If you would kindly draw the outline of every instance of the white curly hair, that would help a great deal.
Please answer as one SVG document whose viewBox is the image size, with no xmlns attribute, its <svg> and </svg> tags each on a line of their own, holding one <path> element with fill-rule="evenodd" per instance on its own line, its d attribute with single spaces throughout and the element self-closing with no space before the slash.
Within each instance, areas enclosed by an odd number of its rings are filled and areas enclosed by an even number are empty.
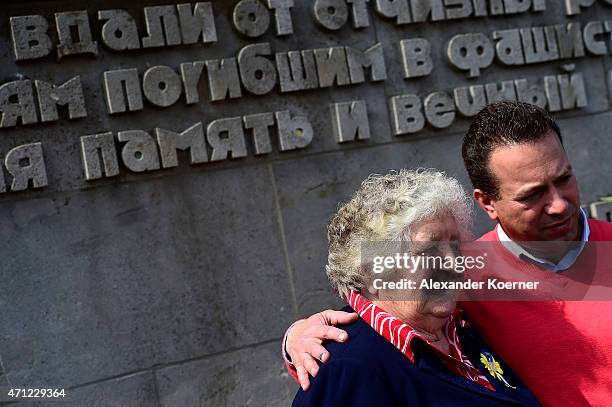
<svg viewBox="0 0 612 407">
<path fill-rule="evenodd" d="M 346 299 L 351 289 L 362 293 L 371 277 L 369 268 L 362 264 L 361 248 L 363 242 L 386 241 L 410 241 L 411 232 L 410 227 L 415 223 L 450 214 L 457 223 L 463 239 L 470 238 L 472 202 L 456 179 L 434 169 L 392 171 L 385 175 L 373 174 L 363 181 L 358 191 L 354 193 L 350 201 L 340 206 L 328 226 L 328 238 L 329 250 L 326 272 L 332 286 L 341 298 Z"/>
</svg>

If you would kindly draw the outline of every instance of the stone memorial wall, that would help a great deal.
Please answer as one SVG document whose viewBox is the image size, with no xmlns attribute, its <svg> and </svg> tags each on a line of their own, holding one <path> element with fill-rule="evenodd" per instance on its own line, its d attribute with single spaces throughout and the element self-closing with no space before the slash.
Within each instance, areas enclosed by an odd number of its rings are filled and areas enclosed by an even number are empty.
<svg viewBox="0 0 612 407">
<path fill-rule="evenodd" d="M 368 174 L 402 168 L 435 167 L 446 171 L 471 188 L 460 157 L 461 140 L 472 118 L 487 102 L 518 99 L 545 107 L 557 117 L 580 184 L 584 206 L 612 194 L 612 109 L 612 0 L 242 0 L 178 3 L 168 1 L 28 1 L 0 3 L 0 181 L 0 386 L 65 388 L 72 406 L 150 406 L 289 405 L 297 388 L 283 368 L 279 340 L 292 320 L 338 304 L 325 277 L 326 245 L 325 226 L 340 201 L 346 200 Z M 476 211 L 476 233 L 492 227 L 483 214 Z M 609 204 L 592 207 L 610 217 Z"/>
</svg>

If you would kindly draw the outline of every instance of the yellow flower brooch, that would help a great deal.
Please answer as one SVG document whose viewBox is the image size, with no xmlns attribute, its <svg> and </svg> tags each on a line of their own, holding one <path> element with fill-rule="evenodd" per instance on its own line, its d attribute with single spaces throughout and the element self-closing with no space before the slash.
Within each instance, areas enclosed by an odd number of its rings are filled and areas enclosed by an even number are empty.
<svg viewBox="0 0 612 407">
<path fill-rule="evenodd" d="M 489 372 L 491 376 L 503 382 L 508 388 L 516 389 L 516 387 L 510 385 L 507 380 L 503 376 L 503 371 L 498 361 L 496 361 L 494 357 L 489 352 L 483 351 L 480 354 L 480 361 L 485 367 Z"/>
</svg>

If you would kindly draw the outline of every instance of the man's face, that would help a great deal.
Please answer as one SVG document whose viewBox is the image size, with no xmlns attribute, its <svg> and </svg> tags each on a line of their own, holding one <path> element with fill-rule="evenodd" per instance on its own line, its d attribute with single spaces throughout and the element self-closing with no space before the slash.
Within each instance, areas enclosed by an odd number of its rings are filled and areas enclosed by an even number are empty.
<svg viewBox="0 0 612 407">
<path fill-rule="evenodd" d="M 544 138 L 534 143 L 525 143 L 497 148 L 492 151 L 489 162 L 489 169 L 498 182 L 499 199 L 485 199 L 489 206 L 484 208 L 482 199 L 475 190 L 475 196 L 481 207 L 486 210 L 491 218 L 498 221 L 511 239 L 518 241 L 561 241 L 578 240 L 580 217 L 579 212 L 580 202 L 577 182 L 567 156 L 557 136 L 553 131 L 549 131 Z"/>
</svg>

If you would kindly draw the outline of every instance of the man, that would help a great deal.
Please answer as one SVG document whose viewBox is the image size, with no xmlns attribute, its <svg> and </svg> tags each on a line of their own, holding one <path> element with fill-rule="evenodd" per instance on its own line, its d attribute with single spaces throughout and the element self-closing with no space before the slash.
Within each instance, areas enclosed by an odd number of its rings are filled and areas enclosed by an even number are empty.
<svg viewBox="0 0 612 407">
<path fill-rule="evenodd" d="M 462 156 L 474 188 L 473 195 L 477 203 L 499 225 L 478 240 L 500 246 L 504 253 L 498 260 L 507 268 L 569 275 L 587 270 L 603 270 L 609 268 L 586 242 L 612 241 L 612 224 L 590 219 L 580 210 L 578 186 L 563 145 L 559 127 L 547 113 L 536 106 L 517 102 L 502 102 L 488 105 L 477 115 L 464 139 Z M 528 385 L 544 405 L 609 405 L 612 389 L 612 301 L 558 301 L 473 301 L 460 304 L 488 342 Z M 296 323 L 288 329 L 284 347 L 294 364 L 287 363 L 290 370 L 304 388 L 308 387 L 308 373 L 315 377 L 318 369 L 317 360 L 324 363 L 330 356 L 321 344 L 323 340 L 347 341 L 348 337 L 345 332 L 330 325 L 353 322 L 357 315 L 328 310 Z M 554 249 L 543 250 L 536 242 L 559 242 Z"/>
</svg>

